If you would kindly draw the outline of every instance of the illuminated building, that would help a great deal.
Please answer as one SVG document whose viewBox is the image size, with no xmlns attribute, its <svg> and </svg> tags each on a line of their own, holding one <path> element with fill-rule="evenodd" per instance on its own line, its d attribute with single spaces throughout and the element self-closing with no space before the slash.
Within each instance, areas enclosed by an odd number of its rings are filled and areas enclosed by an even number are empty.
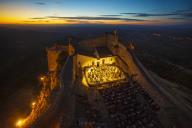
<svg viewBox="0 0 192 128">
<path fill-rule="evenodd" d="M 134 53 L 135 46 L 131 43 L 126 46 L 123 43 L 118 37 L 116 30 L 112 33 L 106 33 L 102 36 L 97 38 L 80 41 L 75 43 L 70 41 L 65 45 L 54 45 L 53 47 L 47 48 L 48 62 L 48 69 L 49 71 L 45 77 L 41 77 L 40 80 L 43 81 L 43 85 L 42 90 L 34 105 L 33 105 L 31 114 L 25 119 L 25 126 L 30 126 L 40 128 L 44 127 L 48 128 L 57 127 L 63 128 L 70 127 L 93 127 L 116 128 L 132 127 L 136 128 L 147 127 L 163 128 L 162 123 L 156 115 L 162 107 L 162 103 L 164 100 L 157 90 L 153 88 L 149 77 L 146 79 L 147 73 L 135 56 Z"/>
</svg>

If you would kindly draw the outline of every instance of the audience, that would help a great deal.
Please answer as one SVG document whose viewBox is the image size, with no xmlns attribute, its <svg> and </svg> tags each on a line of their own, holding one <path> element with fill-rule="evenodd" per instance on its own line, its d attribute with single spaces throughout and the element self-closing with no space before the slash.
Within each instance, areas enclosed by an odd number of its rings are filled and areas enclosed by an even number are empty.
<svg viewBox="0 0 192 128">
<path fill-rule="evenodd" d="M 142 89 L 138 84 L 136 85 L 132 83 L 121 83 L 121 84 L 114 86 L 110 86 L 109 84 L 109 87 L 104 89 L 100 89 L 99 91 L 102 97 L 103 97 L 104 103 L 109 113 L 109 116 L 112 122 L 112 126 L 110 127 L 119 128 L 162 128 L 161 124 L 158 119 L 156 113 L 151 109 L 150 104 L 154 104 L 153 100 L 152 99 L 147 92 Z M 143 100 L 146 100 L 146 103 L 142 102 L 138 98 L 139 95 L 143 97 Z"/>
<path fill-rule="evenodd" d="M 125 74 L 117 67 L 117 66 L 104 64 L 100 66 L 93 66 L 89 68 L 88 68 L 85 70 L 86 74 L 86 76 L 88 83 L 93 85 L 94 84 L 100 84 L 114 81 L 121 80 L 126 78 Z"/>
</svg>

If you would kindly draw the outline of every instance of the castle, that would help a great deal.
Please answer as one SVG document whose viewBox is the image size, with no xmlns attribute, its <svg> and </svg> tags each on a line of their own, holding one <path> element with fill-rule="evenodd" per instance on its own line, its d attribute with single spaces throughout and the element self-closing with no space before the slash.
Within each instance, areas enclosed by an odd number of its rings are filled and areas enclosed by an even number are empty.
<svg viewBox="0 0 192 128">
<path fill-rule="evenodd" d="M 48 73 L 46 76 L 46 82 L 44 79 L 44 88 L 38 101 L 38 102 L 24 122 L 26 127 L 43 128 L 41 127 L 51 128 L 55 127 L 60 128 L 69 128 L 67 127 L 76 128 L 95 128 L 99 127 L 108 128 L 158 128 L 169 127 L 176 122 L 174 122 L 168 118 L 166 109 L 171 106 L 169 104 L 170 100 L 162 94 L 160 89 L 149 73 L 136 57 L 134 53 L 135 47 L 133 43 L 126 43 L 120 40 L 116 31 L 110 33 L 106 33 L 99 37 L 91 39 L 89 39 L 74 43 L 70 39 L 66 45 L 56 44 L 51 47 L 46 48 L 48 61 Z"/>
<path fill-rule="evenodd" d="M 110 113 L 111 110 L 107 108 L 103 103 L 95 103 L 95 101 L 101 100 L 105 100 L 107 94 L 106 94 L 105 90 L 109 90 L 112 88 L 116 88 L 123 92 L 118 95 L 128 95 L 120 89 L 132 87 L 132 85 L 135 89 L 137 85 L 142 88 L 139 90 L 146 93 L 146 95 L 150 95 L 148 99 L 144 99 L 154 109 L 159 110 L 160 106 L 156 104 L 159 103 L 160 105 L 163 100 L 156 89 L 155 91 L 154 88 L 149 81 L 144 75 L 137 63 L 137 61 L 134 55 L 134 46 L 131 42 L 125 46 L 125 44 L 119 40 L 116 30 L 112 33 L 106 33 L 102 36 L 94 39 L 83 40 L 77 44 L 73 45 L 69 41 L 67 45 L 54 45 L 53 47 L 47 48 L 48 61 L 49 73 L 51 77 L 51 86 L 56 88 L 58 87 L 64 90 L 63 93 L 68 93 L 73 90 L 76 95 L 80 95 L 87 98 L 87 103 L 93 106 L 98 106 L 100 112 L 104 116 L 102 117 L 106 122 L 100 125 L 106 127 L 112 127 L 112 125 L 116 126 L 124 127 L 127 125 L 126 120 L 118 123 L 110 124 L 107 120 L 110 116 L 118 114 L 116 112 Z M 80 115 L 76 115 L 74 113 L 82 110 L 78 110 L 81 105 L 75 107 L 77 96 L 71 96 L 70 100 L 71 108 L 63 111 L 71 118 L 66 120 L 66 117 L 63 117 L 65 127 L 69 126 L 74 123 L 74 120 L 82 123 L 82 127 L 94 126 L 96 122 L 86 120 L 81 122 L 81 118 L 76 118 Z M 159 122 L 158 117 L 154 117 L 154 123 L 150 124 L 155 126 L 161 127 L 161 123 Z M 65 62 L 63 66 L 59 66 L 59 57 L 63 57 L 61 55 L 65 56 Z M 126 99 L 126 97 L 122 99 L 119 97 L 122 103 L 120 103 L 123 107 L 123 99 Z M 150 118 L 153 114 L 149 112 L 149 116 L 146 116 L 146 118 Z M 141 111 L 142 110 L 146 109 L 141 107 Z M 137 104 L 137 101 L 133 103 L 133 104 Z M 137 89 L 132 91 L 138 91 Z M 129 125 L 135 125 L 134 123 Z M 124 122 L 125 124 L 120 123 Z M 67 97 L 71 95 L 69 94 Z M 134 119 L 135 117 L 131 117 Z"/>
</svg>

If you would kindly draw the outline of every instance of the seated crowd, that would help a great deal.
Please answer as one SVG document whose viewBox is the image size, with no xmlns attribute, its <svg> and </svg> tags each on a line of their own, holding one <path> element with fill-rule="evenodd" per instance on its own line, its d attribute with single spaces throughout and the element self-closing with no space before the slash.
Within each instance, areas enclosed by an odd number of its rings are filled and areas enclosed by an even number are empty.
<svg viewBox="0 0 192 128">
<path fill-rule="evenodd" d="M 109 116 L 112 123 L 113 124 L 109 127 L 120 128 L 160 128 L 162 127 L 155 112 L 151 108 L 150 104 L 154 104 L 154 102 L 148 93 L 136 83 L 122 83 L 116 86 L 109 86 L 109 88 L 101 89 L 99 91 L 104 101 L 104 103 L 108 111 Z M 146 102 L 142 102 L 139 98 L 139 94 Z M 156 105 L 156 108 L 158 108 L 158 105 Z"/>
<path fill-rule="evenodd" d="M 104 64 L 100 66 L 93 66 L 85 69 L 85 73 L 88 84 L 93 85 L 95 85 L 109 82 L 121 80 L 125 79 L 126 77 L 123 71 L 121 71 L 118 67 L 113 65 L 108 65 Z"/>
</svg>

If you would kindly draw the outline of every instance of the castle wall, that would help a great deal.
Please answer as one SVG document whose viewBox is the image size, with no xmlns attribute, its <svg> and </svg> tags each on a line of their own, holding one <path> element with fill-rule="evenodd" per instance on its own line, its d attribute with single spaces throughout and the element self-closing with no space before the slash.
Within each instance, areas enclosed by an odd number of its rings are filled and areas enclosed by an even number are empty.
<svg viewBox="0 0 192 128">
<path fill-rule="evenodd" d="M 57 67 L 58 63 L 57 65 L 57 60 L 60 53 L 59 51 L 47 50 L 48 62 L 48 68 L 50 72 L 52 72 L 56 71 Z"/>
<path fill-rule="evenodd" d="M 129 50 L 125 47 L 121 41 L 118 41 L 118 40 L 117 36 L 109 34 L 105 34 L 107 35 L 94 39 L 86 40 L 81 42 L 82 46 L 83 44 L 92 48 L 99 46 L 103 46 L 106 45 L 110 50 L 113 54 L 119 57 L 116 62 L 122 67 L 123 67 L 123 70 L 129 74 L 135 76 L 134 79 L 137 80 L 138 83 L 144 87 L 146 91 L 148 91 L 151 96 L 155 98 L 157 102 L 163 102 L 158 91 L 154 86 L 150 79 L 146 74 L 146 71 L 145 73 L 143 67 L 137 60 L 136 62 L 135 56 L 133 56 Z M 79 61 L 80 62 L 82 63 L 81 67 L 88 66 L 92 65 L 91 61 L 95 61 L 98 60 L 91 57 L 90 58 L 86 56 L 80 56 L 82 57 L 77 57 L 77 65 Z M 78 61 L 78 58 L 82 58 L 80 59 Z"/>
<path fill-rule="evenodd" d="M 74 55 L 73 58 L 73 80 L 75 81 L 76 80 L 78 76 L 76 75 L 78 75 L 77 68 L 78 68 L 77 61 L 77 55 Z"/>
<path fill-rule="evenodd" d="M 150 81 L 145 73 L 142 69 L 143 67 L 137 62 L 139 61 L 135 61 L 135 58 L 128 49 L 124 46 L 122 42 L 118 41 L 117 36 L 109 34 L 105 34 L 107 35 L 94 39 L 92 39 L 84 41 L 82 42 L 85 43 L 87 45 L 89 45 L 91 47 L 101 46 L 105 45 L 110 49 L 113 54 L 119 57 L 120 57 L 120 59 L 116 59 L 118 63 L 122 68 L 123 66 L 123 71 L 124 69 L 126 73 L 127 71 L 129 75 L 135 75 L 134 79 L 138 81 L 153 97 L 158 97 L 157 94 L 160 94 L 155 90 L 153 85 Z M 90 59 L 91 58 L 87 58 L 87 60 L 85 58 L 85 61 L 89 61 Z M 91 65 L 91 62 L 90 64 L 87 65 Z M 160 102 L 158 100 L 156 101 Z M 157 99 L 161 99 L 159 98 L 158 98 Z M 119 47 L 116 47 L 117 46 Z"/>
<path fill-rule="evenodd" d="M 132 55 L 130 51 L 128 51 L 128 50 L 120 41 L 118 42 L 115 41 L 113 36 L 109 35 L 107 38 L 107 45 L 109 49 L 113 52 L 113 54 L 118 56 L 126 63 L 128 67 L 128 71 L 130 75 L 135 75 L 134 79 L 137 80 L 138 83 L 147 91 L 148 91 L 151 96 L 154 97 L 155 100 L 161 104 L 162 103 L 163 105 L 163 99 L 161 97 L 159 92 L 158 91 L 149 80 L 145 73 L 145 72 L 142 71 L 142 68 L 140 64 L 138 64 L 138 61 L 135 61 L 135 56 Z M 118 45 L 118 48 L 115 48 L 114 45 Z"/>
<path fill-rule="evenodd" d="M 116 64 L 120 67 L 121 67 L 124 72 L 128 74 L 129 74 L 129 72 L 127 64 L 118 57 L 116 57 L 116 61 L 117 63 Z"/>
</svg>

